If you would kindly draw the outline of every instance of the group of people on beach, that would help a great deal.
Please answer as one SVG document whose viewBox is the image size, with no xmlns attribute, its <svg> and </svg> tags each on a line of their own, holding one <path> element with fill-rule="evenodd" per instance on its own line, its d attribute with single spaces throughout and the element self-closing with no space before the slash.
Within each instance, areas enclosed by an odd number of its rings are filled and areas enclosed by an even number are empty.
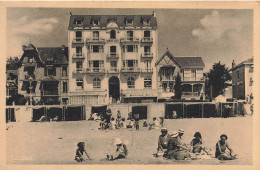
<svg viewBox="0 0 260 170">
<path fill-rule="evenodd" d="M 191 158 L 191 155 L 209 155 L 211 154 L 207 148 L 203 146 L 202 137 L 201 133 L 199 132 L 195 132 L 194 137 L 190 143 L 190 147 L 182 142 L 182 137 L 184 134 L 184 130 L 182 129 L 177 130 L 179 131 L 174 131 L 170 134 L 168 134 L 168 130 L 165 128 L 161 128 L 161 135 L 159 136 L 158 143 L 157 153 L 154 155 L 157 157 L 161 155 L 162 156 L 168 159 L 183 160 Z M 215 158 L 219 159 L 220 160 L 231 160 L 236 159 L 236 155 L 233 152 L 227 141 L 228 138 L 226 134 L 221 134 L 220 139 L 216 144 Z"/>
</svg>

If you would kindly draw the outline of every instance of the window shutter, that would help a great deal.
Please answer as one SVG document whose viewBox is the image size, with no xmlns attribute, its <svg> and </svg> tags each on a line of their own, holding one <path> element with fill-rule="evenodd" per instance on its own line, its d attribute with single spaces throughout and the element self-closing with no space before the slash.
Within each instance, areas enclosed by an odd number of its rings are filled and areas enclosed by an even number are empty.
<svg viewBox="0 0 260 170">
<path fill-rule="evenodd" d="M 56 67 L 53 67 L 53 76 L 56 76 Z"/>
<path fill-rule="evenodd" d="M 47 68 L 45 66 L 44 71 L 44 76 L 47 76 Z"/>
</svg>

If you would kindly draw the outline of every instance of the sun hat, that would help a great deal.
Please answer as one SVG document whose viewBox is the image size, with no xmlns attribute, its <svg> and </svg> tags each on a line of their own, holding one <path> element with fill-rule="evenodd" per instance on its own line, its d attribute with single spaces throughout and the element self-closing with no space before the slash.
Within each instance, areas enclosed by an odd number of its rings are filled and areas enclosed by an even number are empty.
<svg viewBox="0 0 260 170">
<path fill-rule="evenodd" d="M 176 131 L 172 131 L 171 137 L 177 137 L 178 136 L 178 132 Z"/>
<path fill-rule="evenodd" d="M 161 128 L 161 132 L 163 132 L 167 131 L 167 128 L 163 127 Z"/>
<path fill-rule="evenodd" d="M 115 138 L 114 144 L 116 145 L 121 144 L 122 144 L 122 140 L 119 138 Z"/>
<path fill-rule="evenodd" d="M 184 130 L 183 129 L 179 129 L 178 132 L 179 133 L 184 133 Z"/>
</svg>

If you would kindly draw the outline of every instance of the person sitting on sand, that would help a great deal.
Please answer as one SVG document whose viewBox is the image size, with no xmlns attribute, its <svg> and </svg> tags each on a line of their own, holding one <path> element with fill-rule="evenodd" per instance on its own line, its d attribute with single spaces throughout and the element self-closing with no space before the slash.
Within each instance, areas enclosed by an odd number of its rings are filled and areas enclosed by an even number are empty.
<svg viewBox="0 0 260 170">
<path fill-rule="evenodd" d="M 53 122 L 57 122 L 59 117 L 57 116 L 56 115 L 53 119 Z"/>
<path fill-rule="evenodd" d="M 157 153 L 156 156 L 158 156 L 158 153 L 164 153 L 167 149 L 168 143 L 171 137 L 168 133 L 168 132 L 167 128 L 161 128 L 161 135 L 159 136 L 158 143 Z"/>
<path fill-rule="evenodd" d="M 189 153 L 187 148 L 183 145 L 178 136 L 180 134 L 176 131 L 173 131 L 171 135 L 171 137 L 168 143 L 167 150 L 164 154 L 163 156 L 170 159 L 180 160 L 184 160 L 189 158 L 191 157 Z"/>
<path fill-rule="evenodd" d="M 134 119 L 131 119 L 131 120 L 127 126 L 127 128 L 133 128 L 135 123 Z"/>
<path fill-rule="evenodd" d="M 143 122 L 143 127 L 148 127 L 148 125 L 146 121 Z"/>
<path fill-rule="evenodd" d="M 84 161 L 84 153 L 87 157 L 87 158 L 91 160 L 86 151 L 85 150 L 85 143 L 84 142 L 80 142 L 77 144 L 78 148 L 76 151 L 76 154 L 75 159 L 77 162 L 81 162 Z"/>
<path fill-rule="evenodd" d="M 158 121 L 157 122 L 156 117 L 154 117 L 153 120 L 153 122 L 149 124 L 149 126 L 148 130 L 154 129 L 158 129 L 160 125 Z"/>
<path fill-rule="evenodd" d="M 202 137 L 200 132 L 196 132 L 194 135 L 194 137 L 191 142 L 190 144 L 192 148 L 192 153 L 201 153 L 202 149 L 203 150 L 208 154 L 209 154 L 206 150 L 204 146 L 203 148 L 202 141 Z"/>
<path fill-rule="evenodd" d="M 117 147 L 116 152 L 112 155 L 107 155 L 107 160 L 112 160 L 126 158 L 128 153 L 127 147 L 126 146 L 122 141 L 120 138 L 116 138 L 114 143 Z"/>
<path fill-rule="evenodd" d="M 216 143 L 216 147 L 215 158 L 218 158 L 220 160 L 231 160 L 236 159 L 236 155 L 233 154 L 233 151 L 226 140 L 228 139 L 227 135 L 226 134 L 222 134 L 220 137 L 220 140 Z"/>
</svg>

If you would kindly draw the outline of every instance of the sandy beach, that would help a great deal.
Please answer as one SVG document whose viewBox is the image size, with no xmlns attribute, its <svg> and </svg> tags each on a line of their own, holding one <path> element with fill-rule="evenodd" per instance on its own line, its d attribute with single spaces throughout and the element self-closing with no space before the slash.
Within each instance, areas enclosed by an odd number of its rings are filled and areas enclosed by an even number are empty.
<svg viewBox="0 0 260 170">
<path fill-rule="evenodd" d="M 86 149 L 92 160 L 86 160 L 80 164 L 208 164 L 212 165 L 221 164 L 225 164 L 248 165 L 252 164 L 252 117 L 235 117 L 231 118 L 204 118 L 165 120 L 164 127 L 167 127 L 169 132 L 180 129 L 184 129 L 185 133 L 183 137 L 183 142 L 189 144 L 192 139 L 195 132 L 201 132 L 204 145 L 211 148 L 214 154 L 215 148 L 215 143 L 219 140 L 219 136 L 223 133 L 227 134 L 229 144 L 237 155 L 239 159 L 235 160 L 222 162 L 216 159 L 204 160 L 194 160 L 182 161 L 166 160 L 162 158 L 157 158 L 152 155 L 156 152 L 158 137 L 161 134 L 159 129 L 150 130 L 142 127 L 142 121 L 140 121 L 140 130 L 130 129 L 104 130 L 104 131 L 98 130 L 99 122 L 91 121 L 55 122 L 40 122 L 20 123 L 18 122 L 8 123 L 7 126 L 14 125 L 7 130 L 7 138 L 6 155 L 8 164 L 79 164 L 74 160 L 75 152 L 77 148 L 77 143 L 83 141 L 86 145 Z M 113 143 L 115 137 L 120 137 L 127 145 L 129 152 L 127 159 L 112 161 L 105 160 L 106 154 L 112 154 L 115 150 Z"/>
</svg>

